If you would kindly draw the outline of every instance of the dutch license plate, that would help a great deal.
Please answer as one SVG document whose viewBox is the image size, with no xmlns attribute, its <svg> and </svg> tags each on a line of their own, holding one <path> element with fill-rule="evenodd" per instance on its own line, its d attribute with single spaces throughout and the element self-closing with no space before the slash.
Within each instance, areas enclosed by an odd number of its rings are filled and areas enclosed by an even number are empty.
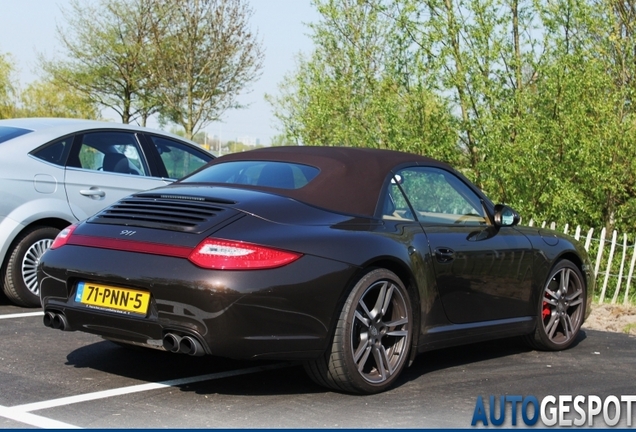
<svg viewBox="0 0 636 432">
<path fill-rule="evenodd" d="M 150 292 L 140 291 L 124 288 L 86 282 L 78 283 L 75 301 L 85 305 L 96 306 L 116 311 L 124 312 L 143 315 L 147 313 L 150 297 Z"/>
</svg>

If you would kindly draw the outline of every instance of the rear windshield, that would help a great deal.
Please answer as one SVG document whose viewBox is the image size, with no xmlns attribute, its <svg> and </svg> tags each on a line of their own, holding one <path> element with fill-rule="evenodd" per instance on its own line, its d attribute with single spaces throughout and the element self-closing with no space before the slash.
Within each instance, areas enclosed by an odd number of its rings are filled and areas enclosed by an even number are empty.
<svg viewBox="0 0 636 432">
<path fill-rule="evenodd" d="M 283 162 L 261 161 L 233 161 L 212 165 L 181 181 L 181 183 L 220 183 L 261 186 L 283 189 L 297 189 L 301 188 L 311 181 L 319 172 L 318 168 L 306 165 Z"/>
<path fill-rule="evenodd" d="M 31 130 L 19 128 L 4 126 L 0 126 L 0 143 L 4 142 L 9 140 L 31 132 Z"/>
</svg>

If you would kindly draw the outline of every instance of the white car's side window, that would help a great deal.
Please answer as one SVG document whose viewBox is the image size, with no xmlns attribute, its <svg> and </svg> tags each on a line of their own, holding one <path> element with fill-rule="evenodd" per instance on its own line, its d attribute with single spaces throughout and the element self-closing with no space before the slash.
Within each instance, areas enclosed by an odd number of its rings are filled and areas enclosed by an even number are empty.
<svg viewBox="0 0 636 432">
<path fill-rule="evenodd" d="M 148 171 L 140 149 L 138 141 L 133 133 L 111 132 L 97 132 L 83 135 L 81 144 L 77 155 L 71 155 L 71 160 L 75 163 L 69 163 L 70 166 L 76 166 L 84 169 L 124 174 L 141 175 L 148 175 Z"/>
<path fill-rule="evenodd" d="M 36 150 L 32 155 L 40 159 L 53 164 L 61 166 L 64 166 L 65 161 L 73 141 L 74 136 L 70 136 L 49 144 Z"/>
<path fill-rule="evenodd" d="M 197 152 L 185 145 L 175 141 L 160 137 L 151 135 L 150 138 L 156 147 L 158 152 L 165 167 L 168 177 L 176 179 L 183 177 L 193 172 L 206 164 L 211 158 L 203 158 L 202 152 Z"/>
</svg>

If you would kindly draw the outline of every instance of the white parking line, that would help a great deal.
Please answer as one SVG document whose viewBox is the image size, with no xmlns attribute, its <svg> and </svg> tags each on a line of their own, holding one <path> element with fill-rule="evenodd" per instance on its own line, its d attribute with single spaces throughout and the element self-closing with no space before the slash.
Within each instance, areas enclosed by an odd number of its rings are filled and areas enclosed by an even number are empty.
<svg viewBox="0 0 636 432">
<path fill-rule="evenodd" d="M 236 376 L 289 367 L 295 363 L 280 363 L 276 364 L 222 372 L 164 381 L 156 383 L 150 383 L 130 386 L 67 397 L 9 407 L 0 406 L 0 416 L 12 420 L 36 427 L 54 429 L 76 429 L 80 427 L 29 413 L 33 411 L 57 407 L 100 399 L 146 391 L 163 388 L 179 386 L 199 382 Z M 24 317 L 41 316 L 45 313 L 41 311 L 35 312 L 0 315 L 0 319 L 20 318 Z"/>
<path fill-rule="evenodd" d="M 259 372 L 261 371 L 284 368 L 291 365 L 293 363 L 280 363 L 272 365 L 262 366 L 236 370 L 209 374 L 154 383 L 143 384 L 90 393 L 28 404 L 11 407 L 12 410 L 27 412 L 72 404 L 99 399 L 151 390 L 168 387 L 173 387 L 193 383 Z"/>
<path fill-rule="evenodd" d="M 34 312 L 22 313 L 12 314 L 0 315 L 0 319 L 20 318 L 22 317 L 41 316 L 45 315 L 43 311 L 37 311 L 39 312 Z"/>
<path fill-rule="evenodd" d="M 15 411 L 14 408 L 8 407 L 0 406 L 0 416 L 6 418 L 35 427 L 50 429 L 78 429 L 78 427 L 67 423 L 61 422 L 25 412 Z"/>
</svg>

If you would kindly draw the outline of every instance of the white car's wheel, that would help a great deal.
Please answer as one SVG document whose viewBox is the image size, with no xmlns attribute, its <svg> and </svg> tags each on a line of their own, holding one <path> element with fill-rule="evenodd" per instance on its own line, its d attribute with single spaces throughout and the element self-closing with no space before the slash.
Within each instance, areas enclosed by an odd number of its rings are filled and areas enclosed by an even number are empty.
<svg viewBox="0 0 636 432">
<path fill-rule="evenodd" d="M 39 285 L 37 279 L 37 267 L 42 256 L 50 246 L 60 230 L 52 227 L 36 226 L 24 232 L 15 240 L 7 258 L 3 276 L 3 287 L 5 295 L 12 301 L 19 305 L 29 307 L 40 307 Z"/>
</svg>

